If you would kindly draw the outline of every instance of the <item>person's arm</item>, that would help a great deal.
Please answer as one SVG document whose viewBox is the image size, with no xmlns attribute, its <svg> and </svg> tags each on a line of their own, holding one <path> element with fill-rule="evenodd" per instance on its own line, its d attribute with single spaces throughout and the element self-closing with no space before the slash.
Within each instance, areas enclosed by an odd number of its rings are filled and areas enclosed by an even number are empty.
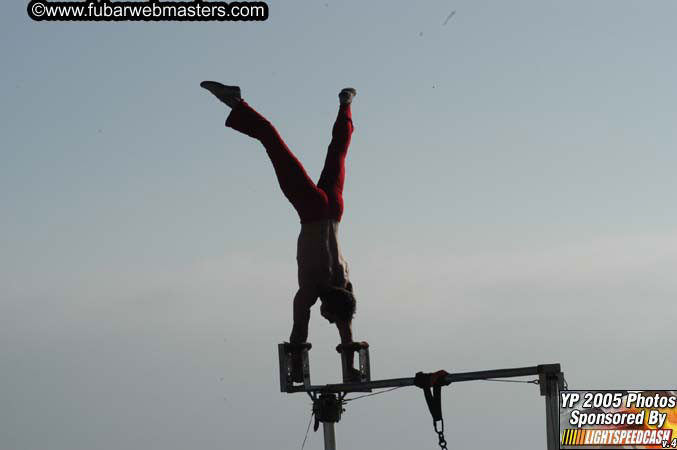
<svg viewBox="0 0 677 450">
<path fill-rule="evenodd" d="M 344 344 L 353 342 L 352 333 L 352 321 L 337 321 L 336 324 L 341 340 L 341 343 Z M 346 353 L 347 360 L 347 364 L 349 368 L 353 368 L 354 372 L 354 352 L 351 351 Z"/>
<path fill-rule="evenodd" d="M 310 317 L 310 310 L 311 308 L 317 300 L 317 294 L 313 291 L 309 290 L 299 289 L 295 296 L 293 304 L 293 326 L 290 338 L 290 343 L 302 343 L 307 341 L 308 335 L 308 328 Z"/>
<path fill-rule="evenodd" d="M 341 321 L 337 321 L 336 324 L 341 340 L 343 344 L 352 342 L 352 335 L 351 322 Z"/>
<path fill-rule="evenodd" d="M 310 309 L 317 300 L 317 295 L 315 291 L 311 290 L 299 289 L 295 296 L 293 304 L 293 326 L 289 341 L 293 344 L 299 344 L 307 341 L 308 333 L 308 328 L 310 317 Z M 292 378 L 293 382 L 303 382 L 302 363 L 302 352 L 296 352 L 292 354 Z"/>
</svg>

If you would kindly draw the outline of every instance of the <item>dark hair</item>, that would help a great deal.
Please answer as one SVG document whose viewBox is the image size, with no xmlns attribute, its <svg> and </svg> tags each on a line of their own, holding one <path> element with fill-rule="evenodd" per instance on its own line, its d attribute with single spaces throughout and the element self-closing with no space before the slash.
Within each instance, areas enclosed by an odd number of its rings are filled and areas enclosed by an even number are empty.
<svg viewBox="0 0 677 450">
<path fill-rule="evenodd" d="M 336 315 L 339 320 L 344 321 L 351 321 L 356 311 L 356 300 L 352 292 L 352 284 L 348 283 L 347 288 L 344 288 L 333 286 L 323 289 L 320 294 L 320 299 L 327 309 L 331 312 Z"/>
</svg>

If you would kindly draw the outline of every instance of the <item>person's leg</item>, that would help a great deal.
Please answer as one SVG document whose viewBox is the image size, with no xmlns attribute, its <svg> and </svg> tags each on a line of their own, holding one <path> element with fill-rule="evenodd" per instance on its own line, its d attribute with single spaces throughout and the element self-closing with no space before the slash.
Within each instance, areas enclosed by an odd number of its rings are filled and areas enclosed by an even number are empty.
<svg viewBox="0 0 677 450">
<path fill-rule="evenodd" d="M 354 129 L 352 121 L 351 106 L 350 101 L 346 101 L 341 96 L 346 90 L 340 93 L 341 102 L 338 114 L 332 130 L 332 139 L 329 145 L 323 170 L 319 179 L 317 186 L 327 194 L 329 206 L 328 218 L 340 221 L 343 211 L 343 198 L 342 196 L 345 178 L 345 161 L 350 143 L 352 133 Z M 348 100 L 352 100 L 354 94 L 353 90 Z"/>
<path fill-rule="evenodd" d="M 225 125 L 258 140 L 262 143 L 273 165 L 280 186 L 285 196 L 292 204 L 298 213 L 302 223 L 310 222 L 324 218 L 327 211 L 327 195 L 315 185 L 308 175 L 300 162 L 286 145 L 273 125 L 244 101 L 240 101 L 233 108 Z"/>
</svg>

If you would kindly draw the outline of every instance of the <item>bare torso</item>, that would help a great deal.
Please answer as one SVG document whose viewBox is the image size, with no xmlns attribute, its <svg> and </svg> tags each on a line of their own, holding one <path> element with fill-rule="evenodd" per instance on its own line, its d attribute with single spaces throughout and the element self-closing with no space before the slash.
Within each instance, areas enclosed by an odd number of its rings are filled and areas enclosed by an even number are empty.
<svg viewBox="0 0 677 450">
<path fill-rule="evenodd" d="M 313 290 L 329 286 L 345 287 L 349 281 L 348 265 L 342 255 L 338 241 L 338 234 L 339 222 L 334 220 L 322 220 L 314 222 L 302 224 L 297 246 L 298 282 L 301 289 Z"/>
</svg>

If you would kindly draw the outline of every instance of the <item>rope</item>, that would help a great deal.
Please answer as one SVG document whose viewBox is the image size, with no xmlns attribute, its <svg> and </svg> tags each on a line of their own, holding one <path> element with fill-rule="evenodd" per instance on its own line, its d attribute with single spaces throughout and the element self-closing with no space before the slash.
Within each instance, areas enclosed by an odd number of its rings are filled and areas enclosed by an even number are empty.
<svg viewBox="0 0 677 450">
<path fill-rule="evenodd" d="M 310 427 L 314 413 L 315 412 L 311 412 L 310 418 L 306 432 L 302 445 L 301 450 L 303 450 L 307 439 Z"/>
<path fill-rule="evenodd" d="M 389 392 L 394 390 L 399 389 L 404 386 L 398 386 L 383 391 L 367 394 L 352 398 L 342 400 L 345 402 L 347 402 L 359 399 L 366 397 L 377 395 Z"/>
</svg>

